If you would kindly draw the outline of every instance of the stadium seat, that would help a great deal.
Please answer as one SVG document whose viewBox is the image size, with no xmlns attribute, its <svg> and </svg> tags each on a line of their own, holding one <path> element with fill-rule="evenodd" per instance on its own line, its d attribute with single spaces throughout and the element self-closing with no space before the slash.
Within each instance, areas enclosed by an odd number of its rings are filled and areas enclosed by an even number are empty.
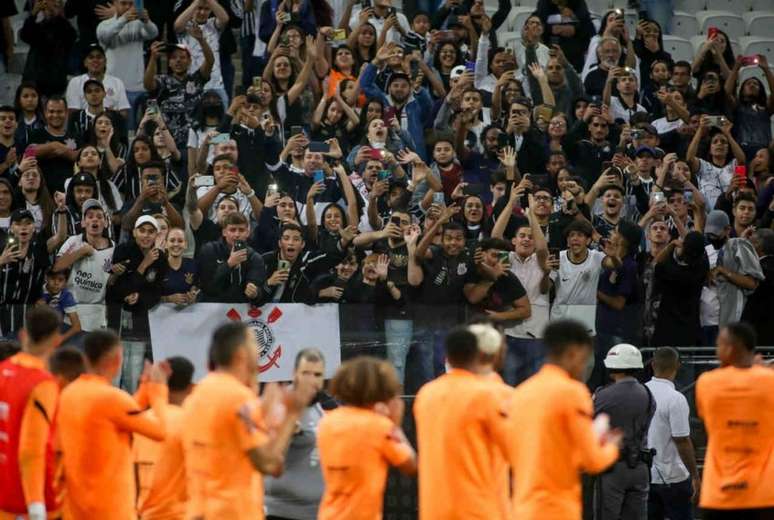
<svg viewBox="0 0 774 520">
<path fill-rule="evenodd" d="M 608 11 L 612 8 L 610 0 L 587 0 L 586 4 L 589 10 L 602 16 Z"/>
<path fill-rule="evenodd" d="M 615 8 L 626 9 L 628 6 L 628 0 L 612 0 L 612 7 Z"/>
<path fill-rule="evenodd" d="M 498 45 L 502 47 L 512 47 L 512 43 L 521 39 L 520 32 L 514 31 L 498 31 L 497 34 Z M 523 64 L 519 64 L 520 68 Z"/>
<path fill-rule="evenodd" d="M 677 36 L 665 35 L 664 34 L 663 39 L 664 50 L 671 54 L 673 60 L 676 61 L 684 60 L 690 62 L 695 55 L 693 46 L 689 40 Z"/>
<path fill-rule="evenodd" d="M 772 6 L 771 0 L 746 0 L 750 5 L 749 10 L 758 11 L 771 10 Z"/>
<path fill-rule="evenodd" d="M 689 13 L 695 13 L 702 10 L 706 9 L 705 0 L 676 0 L 674 7 L 675 11 L 683 11 Z"/>
<path fill-rule="evenodd" d="M 717 10 L 720 11 L 724 11 L 736 13 L 742 10 L 749 10 L 749 4 L 741 0 L 706 0 L 706 10 L 713 11 Z"/>
<path fill-rule="evenodd" d="M 765 38 L 752 36 L 750 37 L 746 37 L 740 38 L 740 45 L 742 49 L 742 53 L 745 55 L 761 54 L 767 57 L 770 64 L 774 62 L 774 38 Z"/>
<path fill-rule="evenodd" d="M 519 6 L 536 8 L 537 4 L 537 0 L 515 0 L 515 4 Z"/>
<path fill-rule="evenodd" d="M 503 25 L 509 31 L 516 31 L 520 32 L 526 20 L 534 11 L 534 7 L 526 6 L 518 7 L 514 6 L 511 9 Z"/>
<path fill-rule="evenodd" d="M 774 11 L 754 11 L 743 13 L 742 17 L 745 23 L 746 31 L 746 35 L 761 37 L 774 37 Z M 774 6 L 774 1 L 771 5 Z"/>
<path fill-rule="evenodd" d="M 735 40 L 745 35 L 745 26 L 744 21 L 741 16 L 727 11 L 702 11 L 695 14 L 699 27 L 700 33 L 705 34 L 709 27 L 716 27 L 726 33 L 730 39 Z"/>
<path fill-rule="evenodd" d="M 689 39 L 698 34 L 699 34 L 699 25 L 694 15 L 686 12 L 675 11 L 672 21 L 672 35 L 678 36 L 684 38 Z"/>
</svg>

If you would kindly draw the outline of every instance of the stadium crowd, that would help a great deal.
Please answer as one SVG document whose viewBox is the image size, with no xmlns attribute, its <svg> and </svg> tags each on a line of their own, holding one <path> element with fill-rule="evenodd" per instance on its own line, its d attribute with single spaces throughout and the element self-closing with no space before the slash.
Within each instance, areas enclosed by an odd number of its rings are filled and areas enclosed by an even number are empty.
<svg viewBox="0 0 774 520">
<path fill-rule="evenodd" d="M 658 1 L 639 6 L 640 17 L 633 35 L 620 8 L 605 13 L 595 24 L 584 0 L 539 0 L 516 40 L 497 41 L 511 2 L 500 0 L 491 17 L 482 0 L 405 1 L 399 10 L 389 0 L 36 0 L 23 3 L 26 13 L 17 37 L 29 46 L 14 106 L 0 106 L 0 337 L 20 340 L 26 350 L 41 342 L 71 344 L 85 353 L 89 373 L 118 382 L 138 400 L 112 389 L 99 414 L 121 416 L 113 425 L 157 440 L 164 438 L 163 418 L 134 413 L 153 403 L 154 414 L 164 414 L 162 401 L 180 405 L 190 391 L 185 359 L 145 368 L 150 356 L 148 311 L 161 303 L 186 307 L 199 302 L 360 304 L 374 310 L 366 321 L 380 337 L 387 363 L 356 361 L 343 367 L 331 390 L 338 401 L 364 408 L 391 402 L 404 385 L 428 394 L 457 368 L 475 372 L 468 330 L 448 339 L 449 331 L 471 314 L 484 317 L 504 334 L 506 349 L 484 353 L 510 387 L 559 364 L 594 391 L 617 369 L 614 388 L 644 366 L 638 347 L 727 346 L 743 353 L 756 343 L 774 346 L 774 75 L 766 55 L 735 56 L 728 35 L 712 26 L 692 62 L 676 60 L 663 47 L 662 13 L 649 12 Z M 200 406 L 197 427 L 213 437 L 190 441 L 205 445 L 227 433 L 198 425 L 245 423 L 230 452 L 205 452 L 187 473 L 224 472 L 196 482 L 194 518 L 232 518 L 203 510 L 212 482 L 226 482 L 230 467 L 278 474 L 299 415 L 310 421 L 308 447 L 319 422 L 320 457 L 353 447 L 326 438 L 321 406 L 311 415 L 306 382 L 264 400 L 276 403 L 287 397 L 286 412 L 269 427 L 253 417 L 254 406 L 228 417 L 251 389 L 217 374 L 225 371 L 248 383 L 249 359 L 241 359 L 241 328 L 212 339 L 212 373 L 191 395 L 190 407 Z M 677 401 L 681 421 L 665 439 L 674 463 L 668 475 L 632 475 L 624 455 L 607 482 L 596 482 L 599 518 L 631 518 L 610 513 L 603 505 L 619 492 L 640 515 L 658 489 L 665 504 L 686 503 L 685 509 L 664 513 L 673 519 L 690 517 L 690 500 L 700 483 L 687 431 L 687 406 L 662 386 L 639 394 L 625 407 L 638 417 L 624 426 L 615 390 L 594 399 L 595 412 L 611 415 L 614 428 L 600 437 L 610 448 L 585 469 L 599 471 L 618 445 L 648 445 L 647 433 L 661 398 Z M 133 512 L 143 500 L 107 489 L 128 489 L 135 484 L 123 472 L 131 453 L 121 451 L 113 467 L 85 462 L 90 446 L 87 416 L 62 415 L 63 465 L 76 469 L 77 490 L 87 498 L 68 511 L 71 518 L 101 518 L 93 511 Z M 16 36 L 9 18 L 17 14 L 14 1 L 0 7 L 4 68 L 11 64 Z M 235 496 L 233 487 L 218 497 L 223 510 L 247 518 L 262 500 Z M 415 457 L 402 432 L 383 456 L 412 474 Z M 337 436 L 387 427 L 342 411 Z M 76 405 L 106 390 L 78 379 L 59 399 Z M 28 320 L 36 307 L 53 308 L 62 319 L 61 336 Z M 657 378 L 669 382 L 678 361 L 674 350 L 661 350 Z M 469 497 L 470 488 L 439 490 L 421 500 L 443 508 L 456 492 Z M 41 392 L 45 421 L 52 418 L 57 391 L 53 382 Z M 104 502 L 94 504 L 91 489 L 102 489 L 112 472 L 127 480 L 104 489 Z M 506 516 L 508 492 L 481 508 Z M 25 361 L 36 371 L 25 384 L 29 391 L 42 380 L 42 363 Z M 376 519 L 376 483 L 362 506 Z M 519 394 L 539 396 L 560 373 Z M 592 355 L 567 355 L 567 346 L 592 346 Z M 500 461 L 502 480 L 486 483 L 508 489 L 506 458 Z M 580 410 L 593 406 L 577 385 L 567 392 L 577 393 Z M 548 343 L 550 324 L 573 322 Z M 763 491 L 748 508 L 774 507 Z M 647 457 L 630 448 L 637 473 Z M 323 518 L 359 518 L 334 508 Z M 447 510 L 423 513 L 423 519 L 449 518 Z M 122 331 L 122 350 L 106 327 Z M 494 398 L 480 412 L 499 414 Z M 422 452 L 421 398 L 416 411 Z M 378 408 L 393 420 L 403 411 Z M 320 487 L 293 482 L 296 491 Z M 313 352 L 306 361 L 325 363 Z"/>
</svg>

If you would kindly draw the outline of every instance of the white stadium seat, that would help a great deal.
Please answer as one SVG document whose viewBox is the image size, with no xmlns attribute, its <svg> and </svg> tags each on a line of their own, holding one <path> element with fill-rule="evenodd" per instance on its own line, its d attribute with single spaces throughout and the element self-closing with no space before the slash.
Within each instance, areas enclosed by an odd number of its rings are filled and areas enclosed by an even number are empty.
<svg viewBox="0 0 774 520">
<path fill-rule="evenodd" d="M 699 25 L 694 14 L 685 12 L 675 11 L 672 20 L 672 34 L 684 38 L 689 39 L 698 34 L 699 34 Z"/>
<path fill-rule="evenodd" d="M 664 50 L 669 53 L 674 61 L 684 60 L 689 62 L 693 59 L 694 53 L 694 48 L 689 40 L 677 36 L 665 35 L 663 37 Z"/>
<path fill-rule="evenodd" d="M 750 4 L 749 10 L 756 11 L 771 10 L 772 6 L 772 0 L 746 0 L 746 2 Z"/>
<path fill-rule="evenodd" d="M 683 11 L 689 13 L 695 13 L 702 10 L 706 10 L 706 4 L 705 0 L 676 0 L 674 7 L 675 11 Z"/>
<path fill-rule="evenodd" d="M 731 12 L 735 13 L 740 11 L 743 4 L 743 0 L 706 0 L 706 9 L 711 11 L 715 10 Z M 749 10 L 749 5 L 745 5 L 744 10 Z"/>
<path fill-rule="evenodd" d="M 521 37 L 520 32 L 514 31 L 498 31 L 497 34 L 498 45 L 502 47 L 511 48 L 513 47 L 513 42 L 518 41 Z M 523 66 L 520 63 L 519 66 Z"/>
<path fill-rule="evenodd" d="M 609 0 L 587 0 L 586 4 L 589 10 L 598 14 L 602 16 L 613 7 Z"/>
<path fill-rule="evenodd" d="M 515 0 L 514 5 L 526 7 L 529 7 L 536 8 L 537 4 L 537 0 Z"/>
<path fill-rule="evenodd" d="M 751 36 L 766 37 L 774 37 L 774 11 L 753 11 L 742 14 L 746 29 L 746 34 Z M 774 0 L 772 2 L 772 6 L 774 6 Z"/>
<path fill-rule="evenodd" d="M 750 36 L 752 37 L 746 37 L 740 38 L 740 45 L 742 49 L 742 53 L 745 55 L 761 54 L 766 56 L 770 64 L 774 63 L 774 38 L 767 38 Z"/>
<path fill-rule="evenodd" d="M 763 72 L 759 67 L 755 67 L 751 66 L 749 67 L 744 67 L 740 70 L 738 82 L 738 85 L 740 85 L 746 80 L 752 77 L 758 78 L 762 82 L 768 95 L 770 93 L 769 90 L 768 82 Z M 772 69 L 773 74 L 774 73 L 774 69 Z"/>
<path fill-rule="evenodd" d="M 717 27 L 728 35 L 729 38 L 733 40 L 745 35 L 745 25 L 742 17 L 731 12 L 723 11 L 702 11 L 695 14 L 701 34 L 705 34 L 709 27 Z"/>
</svg>

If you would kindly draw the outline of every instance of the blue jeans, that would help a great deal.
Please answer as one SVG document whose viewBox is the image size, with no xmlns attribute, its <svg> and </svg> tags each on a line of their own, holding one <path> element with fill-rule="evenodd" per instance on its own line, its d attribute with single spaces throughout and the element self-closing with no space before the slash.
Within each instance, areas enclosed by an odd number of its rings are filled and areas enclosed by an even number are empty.
<svg viewBox="0 0 774 520">
<path fill-rule="evenodd" d="M 651 20 L 655 21 L 660 25 L 662 34 L 671 34 L 672 29 L 671 25 L 674 9 L 674 0 L 640 0 L 640 9 L 646 11 L 648 16 Z"/>
<path fill-rule="evenodd" d="M 123 350 L 123 358 L 121 372 L 114 384 L 132 395 L 137 389 L 140 376 L 144 368 L 146 343 L 141 341 L 132 341 L 122 340 Z"/>
<path fill-rule="evenodd" d="M 398 320 L 388 319 L 384 321 L 384 328 L 387 358 L 394 366 L 398 375 L 399 381 L 403 384 L 405 379 L 406 367 L 406 360 L 411 344 L 413 333 L 413 321 L 409 320 Z"/>
<path fill-rule="evenodd" d="M 127 91 L 126 94 L 130 105 L 129 114 L 127 122 L 127 131 L 136 131 L 141 117 L 138 113 L 140 105 L 144 102 L 147 97 L 147 93 L 144 91 Z"/>
<path fill-rule="evenodd" d="M 537 372 L 543 364 L 545 355 L 543 342 L 539 339 L 518 338 L 506 336 L 507 342 L 507 349 L 504 362 L 503 371 L 503 378 L 506 383 L 512 386 L 516 386 Z"/>
</svg>

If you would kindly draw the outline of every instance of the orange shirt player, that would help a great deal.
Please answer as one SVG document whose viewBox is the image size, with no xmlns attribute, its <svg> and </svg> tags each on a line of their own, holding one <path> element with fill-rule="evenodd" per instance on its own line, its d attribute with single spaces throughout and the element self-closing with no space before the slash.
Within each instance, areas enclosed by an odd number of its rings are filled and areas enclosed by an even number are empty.
<svg viewBox="0 0 774 520">
<path fill-rule="evenodd" d="M 509 444 L 507 436 L 507 417 L 503 410 L 504 405 L 492 381 L 478 374 L 479 349 L 476 336 L 469 329 L 460 327 L 451 331 L 446 337 L 446 357 L 451 369 L 448 373 L 424 385 L 418 393 L 414 404 L 419 458 L 419 520 L 471 520 L 476 519 L 497 520 L 509 517 L 503 506 L 503 460 Z"/>
<path fill-rule="evenodd" d="M 58 389 L 56 381 L 46 368 L 47 359 L 61 341 L 60 329 L 61 321 L 59 315 L 48 307 L 31 309 L 26 316 L 25 327 L 21 332 L 22 351 L 0 363 L 0 519 L 13 519 L 27 514 L 30 519 L 41 520 L 46 518 L 47 512 L 54 512 L 57 507 L 52 485 L 54 460 L 51 438 L 52 422 L 55 412 Z"/>
<path fill-rule="evenodd" d="M 140 520 L 183 520 L 185 513 L 185 504 L 187 499 L 182 431 L 183 402 L 194 388 L 192 381 L 194 370 L 193 364 L 186 357 L 176 356 L 166 359 L 170 372 L 167 384 L 169 395 L 169 401 L 165 411 L 165 419 L 166 433 L 164 441 L 160 443 L 141 435 L 134 436 L 133 451 L 139 490 L 137 505 Z M 144 413 L 152 413 L 151 409 Z"/>
<path fill-rule="evenodd" d="M 580 472 L 599 473 L 614 463 L 618 458 L 622 432 L 609 430 L 605 423 L 608 418 L 602 414 L 592 423 L 593 406 L 591 397 L 583 379 L 588 361 L 593 352 L 592 341 L 584 325 L 572 320 L 555 320 L 544 330 L 543 340 L 546 350 L 546 362 L 539 372 L 516 387 L 508 407 L 510 419 L 510 461 L 513 473 L 512 514 L 520 520 L 542 520 L 547 519 L 580 520 L 582 516 L 581 487 Z"/>
<path fill-rule="evenodd" d="M 732 323 L 721 329 L 717 339 L 716 354 L 721 364 L 720 368 L 701 374 L 696 385 L 697 414 L 703 419 L 708 435 L 708 443 L 699 502 L 706 519 L 774 519 L 774 369 L 754 364 L 756 340 L 754 331 L 748 324 Z"/>
<path fill-rule="evenodd" d="M 205 519 L 254 520 L 264 518 L 262 472 L 278 476 L 282 472 L 284 456 L 301 412 L 311 401 L 315 391 L 312 385 L 302 382 L 292 389 L 284 389 L 284 403 L 273 402 L 265 397 L 259 402 L 256 392 L 258 372 L 257 345 L 255 334 L 242 323 L 235 322 L 222 325 L 214 332 L 209 352 L 212 371 L 198 383 L 183 405 L 182 435 L 185 460 L 188 498 L 186 518 Z"/>
<path fill-rule="evenodd" d="M 400 428 L 405 406 L 400 396 L 400 385 L 394 368 L 388 362 L 369 357 L 360 357 L 342 364 L 332 381 L 332 394 L 345 404 L 324 416 L 318 425 L 317 440 L 325 489 L 318 513 L 318 520 L 378 520 L 382 518 L 383 498 L 389 466 L 396 466 L 403 474 L 412 475 L 416 473 L 416 454 Z"/>
<path fill-rule="evenodd" d="M 138 433 L 157 440 L 164 439 L 164 409 L 167 400 L 166 373 L 161 364 L 146 367 L 142 385 L 149 398 L 155 417 L 140 413 L 142 409 L 131 395 L 112 386 L 111 382 L 120 372 L 122 364 L 122 348 L 119 337 L 110 330 L 91 331 L 86 337 L 84 343 L 88 372 L 62 390 L 57 425 L 62 455 L 65 483 L 65 496 L 62 515 L 66 519 L 90 519 L 105 518 L 124 520 L 136 518 L 135 505 L 135 485 L 131 449 L 132 433 Z"/>
</svg>

